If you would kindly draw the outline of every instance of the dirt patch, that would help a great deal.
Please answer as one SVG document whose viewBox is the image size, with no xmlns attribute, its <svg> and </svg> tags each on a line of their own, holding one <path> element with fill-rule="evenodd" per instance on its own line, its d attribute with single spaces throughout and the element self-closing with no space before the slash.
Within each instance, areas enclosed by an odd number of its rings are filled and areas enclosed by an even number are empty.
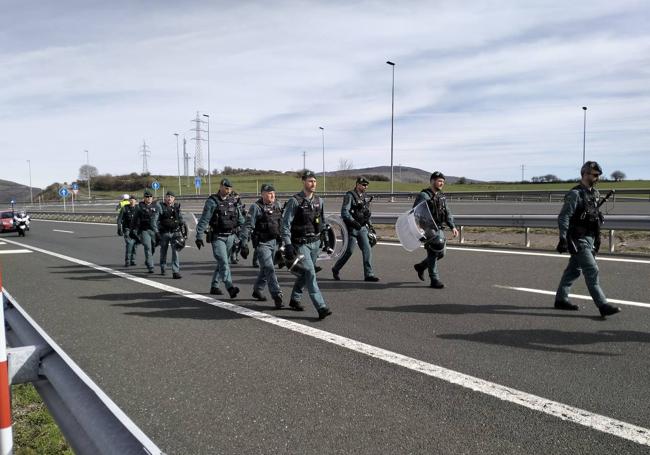
<svg viewBox="0 0 650 455">
<path fill-rule="evenodd" d="M 517 248 L 525 247 L 525 230 L 516 228 L 465 227 L 463 231 L 463 244 L 477 246 L 493 246 Z M 650 255 L 650 232 L 642 231 L 615 231 L 614 238 L 614 253 L 619 254 Z M 530 229 L 528 237 L 531 249 L 554 251 L 558 241 L 558 231 L 550 229 Z M 390 241 L 397 241 L 394 225 L 382 224 L 374 226 L 381 240 Z M 609 252 L 609 231 L 604 231 L 601 237 L 601 253 Z M 450 231 L 446 230 L 449 245 L 460 245 L 459 239 L 452 239 Z"/>
</svg>

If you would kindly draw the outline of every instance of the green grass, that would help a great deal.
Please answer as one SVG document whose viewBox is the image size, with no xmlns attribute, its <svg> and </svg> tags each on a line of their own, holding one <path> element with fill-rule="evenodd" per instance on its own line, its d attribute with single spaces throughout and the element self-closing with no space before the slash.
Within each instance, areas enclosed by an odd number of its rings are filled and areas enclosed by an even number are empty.
<svg viewBox="0 0 650 455">
<path fill-rule="evenodd" d="M 14 422 L 13 427 L 14 451 L 15 455 L 72 455 L 73 451 L 69 447 L 34 387 L 30 384 L 12 385 L 12 415 Z"/>
<path fill-rule="evenodd" d="M 284 174 L 268 175 L 228 176 L 236 192 L 251 193 L 258 192 L 260 186 L 264 183 L 272 183 L 278 192 L 284 192 L 299 191 L 302 187 L 301 180 L 293 175 Z M 575 185 L 575 183 L 548 183 L 532 184 L 510 183 L 483 183 L 479 184 L 446 184 L 444 191 L 449 192 L 506 191 L 540 191 L 567 190 Z M 631 180 L 620 182 L 606 181 L 599 184 L 600 190 L 619 189 L 650 189 L 650 180 Z M 325 182 L 327 191 L 344 191 L 354 186 L 354 178 L 327 177 Z M 157 191 L 157 196 L 161 197 L 165 191 L 172 189 L 179 196 L 178 176 L 153 176 L 161 185 L 161 189 Z M 427 186 L 427 183 L 409 183 L 395 182 L 394 186 L 395 192 L 411 192 L 418 191 Z M 181 177 L 181 195 L 195 195 L 194 178 Z M 105 198 L 119 199 L 125 191 L 92 191 L 93 197 L 98 199 Z M 372 181 L 369 187 L 369 192 L 390 192 L 390 182 L 378 182 Z M 223 175 L 211 176 L 212 192 L 216 192 Z M 208 196 L 208 189 L 207 178 L 203 178 L 203 183 L 199 194 Z M 82 188 L 77 197 L 81 200 L 87 200 L 87 192 Z M 319 177 L 318 192 L 323 190 L 322 177 Z M 144 189 L 133 191 L 140 199 Z"/>
</svg>

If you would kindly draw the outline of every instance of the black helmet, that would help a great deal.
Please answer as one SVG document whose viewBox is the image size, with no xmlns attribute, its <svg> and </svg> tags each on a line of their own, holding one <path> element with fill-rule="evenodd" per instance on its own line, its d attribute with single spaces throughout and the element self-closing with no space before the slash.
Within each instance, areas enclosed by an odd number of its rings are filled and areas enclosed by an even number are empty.
<svg viewBox="0 0 650 455">
<path fill-rule="evenodd" d="M 443 173 L 439 171 L 436 171 L 432 173 L 430 177 L 430 181 L 435 180 L 440 178 L 444 180 L 445 178 L 444 174 Z"/>
<path fill-rule="evenodd" d="M 297 277 L 303 276 L 306 271 L 304 264 L 305 256 L 302 254 L 298 254 L 295 258 L 291 263 L 286 263 L 288 269 L 291 273 Z"/>
<path fill-rule="evenodd" d="M 321 238 L 322 250 L 325 253 L 329 256 L 331 256 L 335 249 L 336 243 L 336 235 L 330 224 L 326 224 L 321 234 Z"/>
<path fill-rule="evenodd" d="M 441 236 L 435 235 L 431 240 L 427 241 L 424 245 L 426 249 L 435 253 L 440 254 L 443 252 L 446 244 L 446 238 Z"/>
<path fill-rule="evenodd" d="M 603 173 L 603 171 L 601 167 L 597 162 L 593 161 L 586 161 L 581 168 L 581 175 L 594 171 L 598 172 L 601 176 Z"/>
<path fill-rule="evenodd" d="M 368 229 L 368 238 L 370 246 L 373 247 L 377 244 L 377 240 L 378 241 L 376 232 L 373 226 L 369 226 Z"/>
<path fill-rule="evenodd" d="M 173 235 L 171 240 L 172 246 L 176 251 L 180 251 L 184 248 L 186 244 L 186 240 L 184 236 L 179 232 L 178 232 Z"/>
</svg>

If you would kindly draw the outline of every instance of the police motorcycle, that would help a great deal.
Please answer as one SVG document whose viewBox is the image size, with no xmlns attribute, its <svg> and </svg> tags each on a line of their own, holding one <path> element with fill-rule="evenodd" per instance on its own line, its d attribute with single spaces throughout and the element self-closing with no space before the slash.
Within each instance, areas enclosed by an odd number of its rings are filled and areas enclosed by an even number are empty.
<svg viewBox="0 0 650 455">
<path fill-rule="evenodd" d="M 344 253 L 347 248 L 349 234 L 346 226 L 340 216 L 336 215 L 327 215 L 325 218 L 325 224 L 320 234 L 320 240 L 321 250 L 317 259 L 318 261 L 327 260 L 338 260 Z M 284 255 L 284 245 L 279 248 L 279 254 L 276 254 L 276 260 L 279 268 L 286 266 L 291 273 L 298 277 L 304 274 L 305 270 L 303 263 L 305 257 L 302 253 L 297 255 L 289 262 Z M 316 273 L 321 269 L 316 265 Z"/>
<path fill-rule="evenodd" d="M 446 239 L 442 227 L 437 224 L 434 219 L 428 206 L 427 201 L 423 201 L 407 212 L 399 216 L 395 225 L 395 229 L 399 240 L 402 246 L 405 250 L 410 252 L 414 251 L 422 245 L 427 249 L 441 256 L 443 254 L 446 243 Z"/>
<path fill-rule="evenodd" d="M 30 221 L 30 217 L 23 211 L 19 212 L 21 213 L 14 215 L 13 223 L 17 230 L 19 237 L 23 237 L 26 235 L 26 231 L 29 231 Z"/>
</svg>

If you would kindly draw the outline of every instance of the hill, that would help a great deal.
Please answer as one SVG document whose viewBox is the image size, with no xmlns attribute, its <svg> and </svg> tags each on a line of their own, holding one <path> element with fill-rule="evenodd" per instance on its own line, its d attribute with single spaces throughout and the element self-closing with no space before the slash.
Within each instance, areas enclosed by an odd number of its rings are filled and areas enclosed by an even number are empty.
<svg viewBox="0 0 650 455">
<path fill-rule="evenodd" d="M 4 207 L 10 205 L 10 200 L 15 200 L 17 204 L 30 203 L 30 190 L 29 186 L 24 185 L 9 181 L 0 179 L 0 206 Z M 32 187 L 32 191 L 35 199 L 38 193 L 40 193 L 41 189 Z"/>
<path fill-rule="evenodd" d="M 395 182 L 406 183 L 422 183 L 427 184 L 429 180 L 432 171 L 427 171 L 417 168 L 412 167 L 395 165 L 393 168 Z M 325 173 L 328 175 L 344 177 L 351 177 L 361 175 L 380 175 L 390 179 L 390 166 L 377 166 L 375 167 L 356 169 L 334 171 Z M 457 182 L 461 177 L 446 175 L 446 183 L 453 184 Z M 482 183 L 479 181 L 465 178 L 465 183 Z"/>
</svg>

